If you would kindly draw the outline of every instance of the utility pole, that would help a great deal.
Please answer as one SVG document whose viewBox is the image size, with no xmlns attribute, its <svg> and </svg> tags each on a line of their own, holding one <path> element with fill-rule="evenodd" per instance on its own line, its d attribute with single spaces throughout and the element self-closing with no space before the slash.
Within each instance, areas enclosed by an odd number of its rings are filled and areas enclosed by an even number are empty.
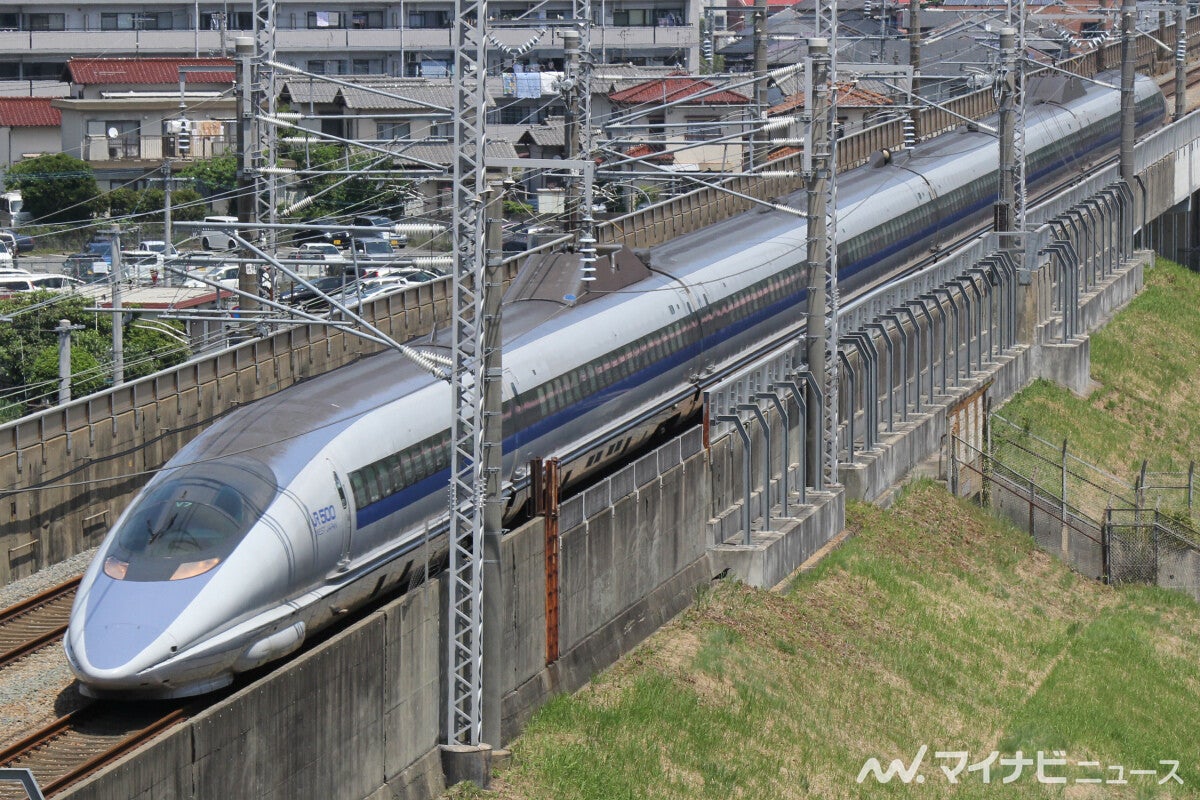
<svg viewBox="0 0 1200 800">
<path fill-rule="evenodd" d="M 69 319 L 62 319 L 55 330 L 58 335 L 59 353 L 59 379 L 58 404 L 65 404 L 71 400 L 71 331 L 83 329 L 83 325 L 73 325 Z"/>
<path fill-rule="evenodd" d="M 832 137 L 828 126 L 830 117 L 830 44 L 826 39 L 815 38 L 808 41 L 808 61 L 805 79 L 811 82 L 811 120 L 805 150 L 811 153 L 811 165 L 807 171 L 807 244 L 806 261 L 808 272 L 807 347 L 806 359 L 809 370 L 822 390 L 830 383 L 827 354 L 830 344 L 826 313 L 829 302 L 827 280 L 829 240 L 827 226 L 830 172 L 830 144 Z M 812 476 L 819 487 L 826 477 L 826 416 L 831 413 L 827 396 L 823 403 L 809 386 L 806 440 L 808 448 L 806 474 Z M 835 482 L 837 477 L 835 467 L 831 482 Z"/>
<path fill-rule="evenodd" d="M 767 0 L 755 0 L 753 33 L 754 39 L 754 115 L 752 141 L 749 157 L 749 165 L 751 169 L 765 163 L 766 140 L 767 136 L 764 127 L 767 105 L 767 76 L 768 66 L 767 27 L 768 5 Z"/>
<path fill-rule="evenodd" d="M 503 572 L 501 568 L 501 545 L 503 533 L 503 505 L 501 501 L 502 438 L 502 390 L 501 303 L 503 292 L 501 265 L 503 256 L 502 247 L 503 198 L 501 187 L 494 185 L 487 208 L 487 233 L 483 295 L 484 414 L 481 423 L 483 431 L 484 501 L 483 524 L 483 584 L 491 601 L 483 605 L 482 739 L 498 749 L 501 745 L 503 658 L 505 652 L 503 626 Z"/>
<path fill-rule="evenodd" d="M 237 179 L 238 194 L 236 200 L 239 223 L 253 223 L 255 219 L 253 145 L 254 116 L 255 110 L 252 98 L 252 59 L 255 54 L 255 40 L 248 37 L 238 37 L 235 43 L 237 70 L 237 149 L 239 156 Z M 243 263 L 239 271 L 238 289 L 245 294 L 240 296 L 240 309 L 250 312 L 257 310 L 259 304 L 247 294 L 257 296 L 259 288 L 257 276 L 251 265 Z M 242 334 L 249 336 L 253 331 L 253 323 L 247 320 L 241 327 Z"/>
<path fill-rule="evenodd" d="M 1134 185 L 1135 175 L 1134 168 L 1135 114 L 1134 73 L 1136 50 L 1135 43 L 1136 6 L 1129 0 L 1124 0 L 1120 10 L 1122 39 L 1121 44 L 1120 126 L 1120 144 L 1119 153 L 1120 175 L 1123 181 L 1132 189 Z"/>
<path fill-rule="evenodd" d="M 113 313 L 112 329 L 113 343 L 113 386 L 121 385 L 124 381 L 123 332 L 123 309 L 121 299 L 121 285 L 123 278 L 120 229 L 115 227 L 109 230 L 111 246 L 110 285 Z"/>
<path fill-rule="evenodd" d="M 1177 0 L 1175 20 L 1176 27 L 1175 72 L 1174 82 L 1175 86 L 1175 110 L 1174 117 L 1176 121 L 1182 118 L 1186 113 L 1186 93 L 1187 89 L 1186 78 L 1187 32 L 1187 0 Z"/>
<path fill-rule="evenodd" d="M 915 98 L 920 98 L 921 44 L 921 15 L 920 0 L 910 0 L 909 7 L 909 54 L 911 74 L 910 81 L 910 94 Z M 912 132 L 913 144 L 920 141 L 921 135 L 920 121 L 921 113 L 919 100 L 913 99 L 909 115 Z"/>
<path fill-rule="evenodd" d="M 169 157 L 164 157 L 162 170 L 164 178 L 164 237 L 166 244 L 164 256 L 170 257 L 173 242 L 172 209 L 172 183 L 171 162 Z"/>
<path fill-rule="evenodd" d="M 579 91 L 580 35 L 578 31 L 571 28 L 564 28 L 561 32 L 564 50 L 564 74 L 561 93 L 564 101 L 564 149 L 567 159 L 574 160 L 580 157 L 579 119 L 577 115 Z M 574 235 L 578 235 L 581 218 L 581 182 L 572 180 L 569 185 L 566 201 L 566 219 L 567 231 Z"/>
<path fill-rule="evenodd" d="M 276 54 L 276 0 L 254 0 L 254 16 L 255 58 L 251 76 L 251 92 L 250 97 L 254 143 L 250 156 L 251 176 L 254 183 L 254 222 L 277 224 L 278 194 L 278 180 L 276 172 L 278 149 L 278 137 L 273 127 L 263 122 L 260 115 L 275 118 L 278 93 L 275 88 L 275 69 L 273 65 Z M 268 252 L 275 252 L 277 232 L 275 228 L 267 228 L 261 232 L 264 238 L 260 243 Z"/>
<path fill-rule="evenodd" d="M 1001 67 L 996 79 L 999 98 L 999 148 L 998 199 L 994 211 L 994 229 L 1001 234 L 1001 248 L 1016 249 L 1015 237 L 1002 235 L 1014 231 L 1016 210 L 1015 183 L 1016 171 L 1014 142 L 1016 122 L 1015 98 L 1016 64 L 1016 29 L 1009 27 L 999 30 L 999 40 Z"/>
<path fill-rule="evenodd" d="M 1000 160 L 1001 200 L 1007 199 L 1003 230 L 1010 234 L 1002 239 L 1002 244 L 1006 239 L 1018 264 L 1025 266 L 1025 236 L 1028 201 L 1027 191 L 1025 67 L 1026 49 L 1026 0 L 1008 0 L 1006 12 L 1008 23 L 1007 29 L 1011 37 L 1010 54 L 1005 61 L 1003 30 L 1001 34 L 1001 64 L 994 89 L 998 92 L 997 103 L 1003 104 L 1007 95 L 1008 126 L 1011 132 L 1004 134 L 1005 112 L 1001 107 Z M 1006 145 L 1011 150 L 1006 160 L 1004 151 Z"/>
</svg>

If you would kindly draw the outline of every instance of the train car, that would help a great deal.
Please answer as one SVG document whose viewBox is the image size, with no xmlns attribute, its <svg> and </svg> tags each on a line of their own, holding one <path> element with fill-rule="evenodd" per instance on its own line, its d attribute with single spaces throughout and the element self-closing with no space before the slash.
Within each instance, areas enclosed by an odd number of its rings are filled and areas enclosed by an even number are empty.
<svg viewBox="0 0 1200 800">
<path fill-rule="evenodd" d="M 134 499 L 108 534 L 80 584 L 65 642 L 67 658 L 87 695 L 162 698 L 202 693 L 229 683 L 235 675 L 297 650 L 309 635 L 419 570 L 428 553 L 430 526 L 446 515 L 449 453 L 450 387 L 389 351 L 305 382 L 226 415 L 177 453 Z M 625 275 L 622 287 L 565 298 L 554 281 L 520 276 L 504 303 L 503 467 L 509 487 L 520 482 L 520 468 L 532 457 L 559 456 L 567 485 L 581 483 L 668 425 L 695 413 L 704 384 L 724 368 L 796 332 L 804 312 L 806 231 L 802 220 L 789 214 L 751 212 L 655 248 L 642 260 L 623 252 L 605 269 Z M 839 275 L 848 294 L 877 283 L 989 218 L 996 193 L 997 141 L 985 133 L 968 131 L 939 138 L 890 163 L 859 169 L 839 178 Z M 1061 179 L 1116 149 L 1118 92 L 1092 85 L 1067 102 L 1038 105 L 1028 117 L 1029 178 L 1038 185 Z M 1138 81 L 1138 123 L 1143 132 L 1163 120 L 1165 102 L 1152 81 Z M 449 352 L 437 339 L 425 349 Z"/>
</svg>

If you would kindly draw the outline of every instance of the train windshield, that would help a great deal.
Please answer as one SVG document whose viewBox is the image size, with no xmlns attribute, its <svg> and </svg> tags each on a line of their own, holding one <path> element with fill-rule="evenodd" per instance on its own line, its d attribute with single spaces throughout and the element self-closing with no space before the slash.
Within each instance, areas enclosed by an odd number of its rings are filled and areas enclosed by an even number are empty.
<svg viewBox="0 0 1200 800">
<path fill-rule="evenodd" d="M 117 580 L 148 581 L 180 580 L 207 573 L 222 562 L 240 542 L 277 494 L 276 484 L 269 470 L 260 463 L 239 459 L 237 464 L 224 460 L 218 463 L 203 463 L 172 470 L 147 488 L 122 522 L 105 556 L 104 572 Z"/>
</svg>

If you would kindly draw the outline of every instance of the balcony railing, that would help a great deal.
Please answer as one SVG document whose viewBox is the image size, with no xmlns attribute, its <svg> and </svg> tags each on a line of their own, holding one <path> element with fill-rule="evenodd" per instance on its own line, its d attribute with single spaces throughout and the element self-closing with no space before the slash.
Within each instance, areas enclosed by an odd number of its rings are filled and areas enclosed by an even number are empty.
<svg viewBox="0 0 1200 800">
<path fill-rule="evenodd" d="M 165 157 L 183 160 L 205 159 L 235 151 L 229 135 L 215 136 L 192 135 L 188 153 L 180 153 L 175 136 L 141 136 L 131 135 L 111 138 L 97 135 L 84 138 L 81 150 L 83 160 L 87 162 L 105 162 L 110 163 L 142 161 L 160 161 Z"/>
</svg>

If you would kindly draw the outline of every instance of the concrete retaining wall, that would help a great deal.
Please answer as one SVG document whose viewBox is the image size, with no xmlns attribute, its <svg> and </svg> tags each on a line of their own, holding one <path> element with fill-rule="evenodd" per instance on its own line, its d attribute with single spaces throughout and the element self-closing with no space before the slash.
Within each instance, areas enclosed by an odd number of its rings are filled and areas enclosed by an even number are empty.
<svg viewBox="0 0 1200 800">
<path fill-rule="evenodd" d="M 444 738 L 445 594 L 438 580 L 422 585 L 255 684 L 231 696 L 62 796 L 78 800 L 111 799 L 247 798 L 337 800 L 434 797 L 444 789 L 437 744 Z M 542 520 L 534 520 L 505 536 L 502 547 L 504 578 L 504 739 L 512 739 L 551 694 L 577 689 L 684 609 L 714 574 L 706 556 L 705 521 L 708 517 L 710 472 L 696 431 L 647 456 L 563 506 L 561 535 L 559 615 L 560 659 L 547 666 L 545 539 Z"/>
</svg>

